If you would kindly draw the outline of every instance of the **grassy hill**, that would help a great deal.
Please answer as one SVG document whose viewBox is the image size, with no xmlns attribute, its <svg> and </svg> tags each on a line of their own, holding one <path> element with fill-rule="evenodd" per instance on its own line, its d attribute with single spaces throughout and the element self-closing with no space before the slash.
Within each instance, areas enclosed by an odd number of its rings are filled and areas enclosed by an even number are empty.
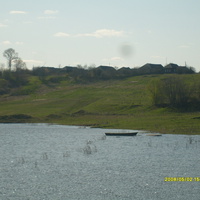
<svg viewBox="0 0 200 200">
<path fill-rule="evenodd" d="M 81 84 L 69 82 L 71 80 L 64 80 L 59 83 L 47 85 L 48 84 L 42 84 L 38 77 L 30 76 L 29 84 L 24 86 L 12 93 L 12 95 L 2 95 L 0 98 L 0 122 L 25 122 L 54 123 L 72 125 L 80 125 L 96 127 L 135 129 L 153 131 L 164 133 L 187 134 L 200 134 L 200 112 L 198 111 L 185 112 L 165 107 L 159 107 L 152 106 L 151 97 L 148 88 L 148 86 L 153 79 L 162 79 L 170 75 L 146 75 L 144 76 L 137 76 L 121 80 L 98 81 L 94 83 Z M 194 74 L 192 75 L 172 75 L 175 76 L 181 76 L 185 78 L 189 84 L 199 80 L 200 78 L 200 74 Z M 28 93 L 28 95 L 22 95 Z"/>
</svg>

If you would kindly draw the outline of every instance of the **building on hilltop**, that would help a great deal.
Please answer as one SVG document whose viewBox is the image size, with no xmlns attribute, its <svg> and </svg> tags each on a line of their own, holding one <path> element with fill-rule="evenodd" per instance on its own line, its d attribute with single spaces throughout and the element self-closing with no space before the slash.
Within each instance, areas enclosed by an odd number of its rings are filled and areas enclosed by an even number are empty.
<svg viewBox="0 0 200 200">
<path fill-rule="evenodd" d="M 183 66 L 179 66 L 177 69 L 177 73 L 180 74 L 191 74 L 195 73 L 195 69 L 191 67 Z"/>
<path fill-rule="evenodd" d="M 179 67 L 177 64 L 171 63 L 167 65 L 164 67 L 164 73 L 177 73 L 177 71 Z"/>
<path fill-rule="evenodd" d="M 96 68 L 99 69 L 103 71 L 112 71 L 112 72 L 116 71 L 116 69 L 110 66 L 104 66 L 102 65 Z"/>
<path fill-rule="evenodd" d="M 133 75 L 133 70 L 128 67 L 123 67 L 117 70 L 117 72 L 119 77 L 128 77 Z"/>
<path fill-rule="evenodd" d="M 116 69 L 110 66 L 98 66 L 100 67 L 95 68 L 92 70 L 95 77 L 98 79 L 106 80 L 111 79 L 115 77 L 116 77 L 116 73 L 117 73 Z"/>
<path fill-rule="evenodd" d="M 160 64 L 154 64 L 148 63 L 144 65 L 138 69 L 139 73 L 142 74 L 160 74 L 164 72 L 164 69 L 162 65 Z"/>
<path fill-rule="evenodd" d="M 173 73 L 182 74 L 186 74 L 195 73 L 195 70 L 191 68 L 193 67 L 182 66 L 176 65 L 178 64 L 171 63 L 169 64 L 164 67 L 164 73 Z"/>
</svg>

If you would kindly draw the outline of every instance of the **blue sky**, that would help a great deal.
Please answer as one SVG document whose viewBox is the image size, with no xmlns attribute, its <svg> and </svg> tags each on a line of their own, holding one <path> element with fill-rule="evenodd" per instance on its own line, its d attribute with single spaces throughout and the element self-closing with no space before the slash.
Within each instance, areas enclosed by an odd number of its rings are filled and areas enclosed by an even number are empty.
<svg viewBox="0 0 200 200">
<path fill-rule="evenodd" d="M 200 0 L 126 0 L 122 1 L 116 0 L 47 0 L 34 1 L 24 0 L 13 1 L 9 0 L 1 3 L 0 12 L 0 63 L 7 63 L 2 53 L 9 48 L 13 48 L 26 63 L 29 68 L 42 65 L 55 67 L 68 65 L 75 66 L 79 64 L 84 65 L 109 65 L 119 67 L 136 67 L 144 65 L 146 63 L 158 63 L 164 65 L 171 62 L 180 65 L 186 65 L 194 67 L 200 72 L 200 27 L 199 23 L 200 17 Z"/>
</svg>

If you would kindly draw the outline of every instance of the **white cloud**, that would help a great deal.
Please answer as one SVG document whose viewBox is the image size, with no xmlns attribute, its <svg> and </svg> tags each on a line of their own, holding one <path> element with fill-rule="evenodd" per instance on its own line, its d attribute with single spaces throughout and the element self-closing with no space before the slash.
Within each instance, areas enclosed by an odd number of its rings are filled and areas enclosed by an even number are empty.
<svg viewBox="0 0 200 200">
<path fill-rule="evenodd" d="M 0 28 L 8 27 L 7 26 L 7 25 L 0 23 Z"/>
<path fill-rule="evenodd" d="M 118 36 L 116 37 L 120 36 L 123 36 L 124 35 L 124 31 L 120 31 L 105 29 L 101 29 L 96 31 L 95 31 L 93 35 L 95 37 L 109 37 Z"/>
<path fill-rule="evenodd" d="M 60 11 L 56 10 L 46 10 L 45 9 L 44 14 L 49 15 L 56 14 Z"/>
<path fill-rule="evenodd" d="M 69 36 L 74 37 L 94 37 L 98 38 L 109 37 L 120 37 L 125 35 L 125 32 L 123 31 L 119 31 L 107 29 L 102 29 L 98 30 L 94 31 L 96 32 L 91 33 L 79 34 L 71 35 L 67 33 L 61 32 L 59 32 L 53 35 L 56 37 L 71 37 Z"/>
<path fill-rule="evenodd" d="M 58 13 L 60 11 L 56 10 L 45 10 L 44 13 L 46 16 L 42 16 L 38 17 L 38 19 L 42 19 L 46 20 L 53 19 L 57 19 L 55 18 L 57 17 L 53 16 L 50 15 L 54 15 Z"/>
<path fill-rule="evenodd" d="M 6 40 L 7 41 L 3 41 L 2 44 L 4 45 L 8 45 L 12 44 L 10 41 Z"/>
<path fill-rule="evenodd" d="M 27 12 L 23 11 L 11 11 L 8 13 L 13 14 L 27 14 Z"/>
<path fill-rule="evenodd" d="M 71 35 L 63 32 L 59 32 L 55 34 L 54 35 L 54 36 L 59 37 L 70 37 L 68 36 L 77 37 L 94 37 L 98 38 L 107 37 L 119 37 L 124 35 L 126 33 L 123 31 L 119 31 L 107 29 L 102 29 L 98 30 L 94 31 L 96 32 L 91 33 L 79 34 Z"/>
<path fill-rule="evenodd" d="M 119 37 L 124 35 L 124 31 L 118 31 L 111 29 L 99 29 L 92 33 L 80 34 L 75 35 L 78 37 L 85 36 L 100 38 L 105 37 Z"/>
<path fill-rule="evenodd" d="M 56 37 L 69 37 L 70 35 L 66 33 L 62 32 L 59 32 L 53 35 Z"/>
<path fill-rule="evenodd" d="M 12 45 L 10 44 L 17 45 L 23 45 L 25 43 L 21 42 L 17 41 L 18 42 L 12 42 L 8 40 L 3 41 L 1 44 L 6 45 Z"/>
</svg>

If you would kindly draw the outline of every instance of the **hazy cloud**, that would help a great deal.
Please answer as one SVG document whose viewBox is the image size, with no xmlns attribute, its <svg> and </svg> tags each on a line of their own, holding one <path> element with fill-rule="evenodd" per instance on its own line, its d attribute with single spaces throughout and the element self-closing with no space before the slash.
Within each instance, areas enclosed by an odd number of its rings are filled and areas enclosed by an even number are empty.
<svg viewBox="0 0 200 200">
<path fill-rule="evenodd" d="M 154 55 L 149 58 L 158 59 L 163 59 L 165 57 L 157 55 Z"/>
<path fill-rule="evenodd" d="M 68 37 L 71 36 L 67 33 L 61 32 L 59 32 L 53 35 L 56 37 Z"/>
<path fill-rule="evenodd" d="M 103 38 L 101 37 L 119 37 L 124 35 L 125 34 L 124 31 L 118 31 L 111 29 L 99 29 L 92 33 L 80 34 L 75 35 L 78 37 L 84 36 L 89 37 Z"/>
<path fill-rule="evenodd" d="M 152 34 L 154 32 L 151 30 L 147 30 L 147 31 L 148 34 Z"/>
<path fill-rule="evenodd" d="M 40 16 L 42 17 L 38 17 L 38 19 L 48 19 L 46 20 L 51 19 L 56 19 L 56 17 L 52 16 Z"/>
<path fill-rule="evenodd" d="M 96 30 L 96 31 L 92 33 L 88 33 L 80 34 L 71 35 L 67 33 L 61 32 L 59 32 L 53 35 L 56 37 L 70 37 L 68 36 L 75 37 L 94 37 L 98 38 L 109 37 L 120 37 L 125 35 L 125 32 L 123 31 L 118 31 L 110 29 L 99 29 L 101 30 Z"/>
<path fill-rule="evenodd" d="M 13 14 L 27 14 L 27 12 L 23 11 L 11 11 L 8 13 Z"/>
<path fill-rule="evenodd" d="M 116 61 L 123 61 L 124 59 L 120 57 L 113 57 L 109 60 Z"/>
<path fill-rule="evenodd" d="M 33 60 L 29 59 L 31 60 L 24 60 L 24 62 L 34 64 L 41 64 L 45 62 L 38 60 Z"/>
<path fill-rule="evenodd" d="M 180 45 L 179 48 L 189 48 L 191 46 L 189 45 Z"/>
<path fill-rule="evenodd" d="M 12 45 L 10 44 L 19 45 L 23 45 L 25 43 L 21 42 L 17 41 L 18 42 L 12 42 L 8 40 L 6 40 L 1 43 L 4 45 Z"/>
<path fill-rule="evenodd" d="M 46 10 L 45 9 L 44 14 L 49 15 L 56 14 L 60 11 L 56 10 Z"/>
<path fill-rule="evenodd" d="M 110 62 L 113 61 L 124 61 L 124 59 L 118 56 L 115 57 L 107 58 L 102 59 L 102 61 Z"/>
<path fill-rule="evenodd" d="M 23 45 L 25 43 L 21 42 L 18 42 L 18 41 L 14 43 L 17 45 Z"/>
<path fill-rule="evenodd" d="M 57 17 L 53 16 L 50 15 L 54 15 L 58 13 L 60 11 L 56 10 L 45 10 L 44 12 L 45 16 L 41 16 L 37 18 L 40 19 L 44 19 L 44 20 L 48 19 L 46 20 L 53 19 L 57 19 L 55 18 Z"/>
<path fill-rule="evenodd" d="M 22 23 L 27 24 L 32 24 L 34 22 L 30 21 L 25 21 Z"/>
<path fill-rule="evenodd" d="M 8 26 L 2 23 L 0 23 L 0 28 L 6 27 Z"/>
<path fill-rule="evenodd" d="M 8 45 L 12 44 L 10 41 L 6 40 L 7 41 L 3 41 L 2 44 L 4 45 Z"/>
</svg>

